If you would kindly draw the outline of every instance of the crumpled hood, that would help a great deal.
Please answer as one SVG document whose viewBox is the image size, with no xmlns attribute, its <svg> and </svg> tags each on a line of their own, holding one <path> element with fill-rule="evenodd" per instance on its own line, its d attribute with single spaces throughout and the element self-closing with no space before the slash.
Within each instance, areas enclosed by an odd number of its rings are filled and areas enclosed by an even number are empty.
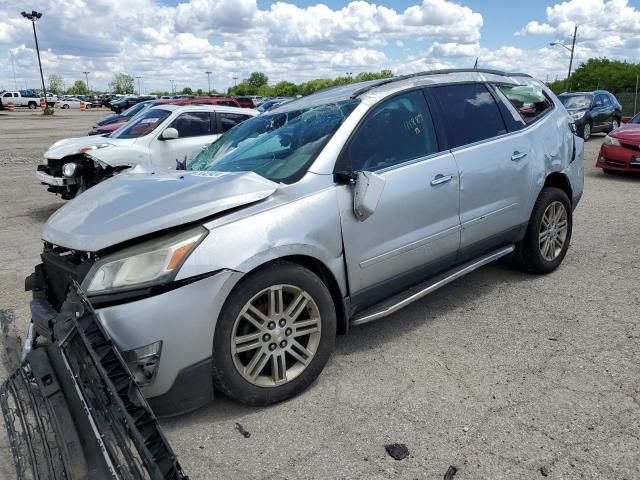
<svg viewBox="0 0 640 480">
<path fill-rule="evenodd" d="M 126 146 L 134 144 L 136 139 L 120 139 L 108 138 L 93 135 L 95 136 L 75 137 L 61 140 L 53 144 L 44 155 L 45 158 L 52 159 L 61 159 L 67 156 L 81 153 L 80 149 L 84 147 L 106 143 L 112 144 L 116 146 Z"/>
<path fill-rule="evenodd" d="M 154 232 L 196 221 L 223 211 L 258 201 L 269 197 L 279 185 L 252 172 L 189 172 L 137 166 L 89 189 L 54 213 L 45 225 L 42 240 L 70 249 L 93 252 Z"/>
<path fill-rule="evenodd" d="M 616 130 L 608 135 L 619 139 L 636 145 L 640 144 L 640 124 L 630 123 L 626 123 L 621 126 Z"/>
</svg>

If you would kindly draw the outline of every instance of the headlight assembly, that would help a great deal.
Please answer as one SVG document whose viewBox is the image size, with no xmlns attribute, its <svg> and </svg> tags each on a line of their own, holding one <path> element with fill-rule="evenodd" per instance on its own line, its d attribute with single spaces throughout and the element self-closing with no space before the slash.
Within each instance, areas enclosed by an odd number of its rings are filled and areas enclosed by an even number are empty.
<svg viewBox="0 0 640 480">
<path fill-rule="evenodd" d="M 82 286 L 89 295 L 140 288 L 165 283 L 174 279 L 182 265 L 189 255 L 206 235 L 207 231 L 203 226 L 177 234 L 171 234 L 121 250 L 98 261 L 91 269 Z"/>
<path fill-rule="evenodd" d="M 617 138 L 606 135 L 603 143 L 605 144 L 603 145 L 618 146 L 622 146 Z"/>
<path fill-rule="evenodd" d="M 586 112 L 582 111 L 583 112 L 577 112 L 571 113 L 571 117 L 575 120 L 578 120 L 584 117 Z"/>
</svg>

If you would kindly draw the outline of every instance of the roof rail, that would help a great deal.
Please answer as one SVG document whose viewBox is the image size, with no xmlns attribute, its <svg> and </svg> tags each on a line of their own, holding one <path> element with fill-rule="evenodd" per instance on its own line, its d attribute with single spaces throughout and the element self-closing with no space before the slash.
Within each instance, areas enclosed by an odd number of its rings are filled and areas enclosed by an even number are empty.
<svg viewBox="0 0 640 480">
<path fill-rule="evenodd" d="M 510 73 L 498 70 L 471 68 L 463 68 L 459 69 L 445 69 L 426 71 L 409 74 L 386 79 L 382 79 L 377 83 L 364 87 L 352 93 L 351 98 L 355 98 L 364 93 L 380 86 L 416 77 L 424 76 L 437 75 L 456 73 L 483 73 L 504 76 L 521 76 L 530 77 L 530 75 L 523 73 Z"/>
</svg>

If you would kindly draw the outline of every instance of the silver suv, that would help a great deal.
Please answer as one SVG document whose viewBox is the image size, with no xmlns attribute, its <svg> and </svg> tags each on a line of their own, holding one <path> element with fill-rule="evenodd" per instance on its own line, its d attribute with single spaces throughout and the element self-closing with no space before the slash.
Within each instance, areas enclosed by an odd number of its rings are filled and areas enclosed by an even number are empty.
<svg viewBox="0 0 640 480">
<path fill-rule="evenodd" d="M 197 156 L 185 172 L 137 167 L 94 187 L 57 211 L 45 225 L 43 263 L 36 271 L 32 312 L 35 325 L 42 321 L 43 312 L 59 310 L 75 280 L 94 305 L 96 314 L 118 347 L 159 415 L 191 410 L 212 398 L 214 388 L 245 404 L 263 405 L 281 401 L 304 390 L 320 373 L 332 352 L 336 333 L 346 333 L 351 327 L 387 316 L 440 287 L 488 263 L 510 254 L 518 268 L 539 273 L 553 272 L 565 257 L 572 234 L 572 214 L 583 191 L 583 140 L 576 136 L 568 113 L 550 90 L 527 75 L 478 70 L 430 72 L 333 88 L 311 95 L 239 124 Z"/>
</svg>

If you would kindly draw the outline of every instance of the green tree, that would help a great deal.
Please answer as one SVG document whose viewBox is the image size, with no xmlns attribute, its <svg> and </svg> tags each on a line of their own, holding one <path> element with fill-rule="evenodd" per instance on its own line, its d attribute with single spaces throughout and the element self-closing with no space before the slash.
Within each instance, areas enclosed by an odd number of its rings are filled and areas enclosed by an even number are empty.
<svg viewBox="0 0 640 480">
<path fill-rule="evenodd" d="M 298 91 L 298 87 L 293 83 L 286 81 L 282 81 L 273 86 L 273 93 L 277 96 L 293 96 L 297 95 Z"/>
<path fill-rule="evenodd" d="M 50 74 L 48 77 L 48 84 L 47 91 L 57 95 L 62 94 L 64 89 L 63 84 L 63 79 L 59 75 L 55 74 Z"/>
<path fill-rule="evenodd" d="M 119 94 L 134 94 L 134 79 L 132 76 L 125 73 L 117 73 L 109 84 L 112 93 Z"/>
<path fill-rule="evenodd" d="M 189 87 L 184 87 L 180 93 L 179 91 L 179 94 L 184 95 L 192 95 L 194 94 L 193 90 Z"/>
<path fill-rule="evenodd" d="M 636 78 L 640 73 L 640 64 L 629 63 L 625 61 L 612 60 L 605 58 L 592 58 L 581 64 L 571 75 L 569 85 L 565 79 L 555 81 L 550 84 L 550 88 L 556 93 L 561 93 L 568 90 L 577 91 L 590 91 L 598 89 L 608 90 L 612 92 L 635 91 Z"/>
<path fill-rule="evenodd" d="M 196 91 L 196 95 L 199 96 L 204 96 L 204 91 L 200 88 L 199 87 Z"/>
<path fill-rule="evenodd" d="M 72 87 L 67 90 L 67 94 L 72 95 L 87 95 L 90 93 L 84 80 L 76 80 L 73 85 Z"/>
<path fill-rule="evenodd" d="M 252 91 L 256 91 L 261 87 L 268 85 L 268 77 L 264 73 L 260 72 L 252 72 L 249 78 L 244 81 Z"/>
</svg>

